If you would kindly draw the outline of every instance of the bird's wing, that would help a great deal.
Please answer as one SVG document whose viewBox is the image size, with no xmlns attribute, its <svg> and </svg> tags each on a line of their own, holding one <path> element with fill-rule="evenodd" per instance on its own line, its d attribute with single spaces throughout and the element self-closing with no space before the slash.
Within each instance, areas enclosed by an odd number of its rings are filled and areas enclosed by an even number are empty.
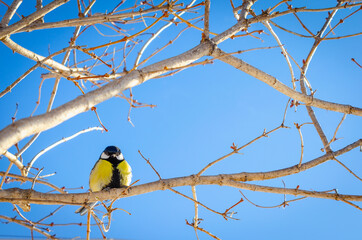
<svg viewBox="0 0 362 240">
<path fill-rule="evenodd" d="M 129 164 L 128 164 L 125 160 L 120 163 L 119 163 L 117 167 L 121 175 L 121 184 L 127 186 L 129 186 L 131 182 L 132 176 L 132 170 Z"/>
<path fill-rule="evenodd" d="M 92 170 L 90 174 L 89 183 L 90 188 L 93 192 L 100 191 L 107 185 L 111 182 L 113 168 L 111 163 L 105 160 L 99 159 L 96 163 Z"/>
</svg>

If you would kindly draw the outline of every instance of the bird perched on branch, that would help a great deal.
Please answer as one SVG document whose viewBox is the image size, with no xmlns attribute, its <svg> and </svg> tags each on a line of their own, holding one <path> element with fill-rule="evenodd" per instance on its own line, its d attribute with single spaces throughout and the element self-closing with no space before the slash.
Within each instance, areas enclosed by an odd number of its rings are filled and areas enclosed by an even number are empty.
<svg viewBox="0 0 362 240">
<path fill-rule="evenodd" d="M 95 192 L 112 188 L 117 188 L 126 187 L 130 185 L 132 176 L 132 170 L 129 164 L 125 160 L 121 151 L 118 147 L 114 146 L 109 146 L 105 148 L 105 149 L 91 171 L 89 179 L 89 184 L 91 192 Z M 86 213 L 88 208 L 90 209 L 96 205 L 96 202 L 92 203 L 89 203 L 88 206 L 84 206 L 78 209 L 76 213 L 83 215 Z"/>
</svg>

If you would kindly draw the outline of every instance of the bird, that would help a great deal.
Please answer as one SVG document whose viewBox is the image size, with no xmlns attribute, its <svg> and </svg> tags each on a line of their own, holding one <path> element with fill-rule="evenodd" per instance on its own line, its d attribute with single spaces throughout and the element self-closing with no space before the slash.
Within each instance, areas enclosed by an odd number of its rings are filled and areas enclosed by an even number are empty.
<svg viewBox="0 0 362 240">
<path fill-rule="evenodd" d="M 101 154 L 98 160 L 95 164 L 90 173 L 89 180 L 89 186 L 91 192 L 96 192 L 104 190 L 108 190 L 112 188 L 120 188 L 129 186 L 131 182 L 132 176 L 132 170 L 130 166 L 124 157 L 121 151 L 118 147 L 114 146 L 108 146 Z M 82 206 L 81 208 L 77 209 L 75 213 L 79 213 L 80 215 L 84 215 L 87 211 L 95 206 L 97 202 L 93 202 L 88 204 L 87 206 Z"/>
</svg>

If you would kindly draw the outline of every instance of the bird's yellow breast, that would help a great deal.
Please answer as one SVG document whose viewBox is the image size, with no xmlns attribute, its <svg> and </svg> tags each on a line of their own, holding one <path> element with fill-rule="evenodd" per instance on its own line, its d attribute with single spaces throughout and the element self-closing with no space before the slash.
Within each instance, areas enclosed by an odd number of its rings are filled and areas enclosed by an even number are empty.
<svg viewBox="0 0 362 240">
<path fill-rule="evenodd" d="M 132 174 L 132 170 L 129 164 L 124 160 L 117 165 L 117 169 L 119 170 L 121 177 L 121 185 L 129 186 L 131 182 Z"/>
<path fill-rule="evenodd" d="M 101 191 L 103 187 L 110 183 L 112 177 L 113 167 L 111 163 L 105 160 L 100 159 L 96 164 L 92 170 L 90 176 L 89 180 L 89 184 L 91 191 L 95 192 L 96 191 Z"/>
</svg>

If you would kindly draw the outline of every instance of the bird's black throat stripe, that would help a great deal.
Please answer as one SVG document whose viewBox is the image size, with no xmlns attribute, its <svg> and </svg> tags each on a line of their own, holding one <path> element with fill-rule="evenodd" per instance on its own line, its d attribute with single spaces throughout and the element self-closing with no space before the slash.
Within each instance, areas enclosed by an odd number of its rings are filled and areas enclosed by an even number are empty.
<svg viewBox="0 0 362 240">
<path fill-rule="evenodd" d="M 110 157 L 110 158 L 106 160 L 112 164 L 112 175 L 111 182 L 102 189 L 113 188 L 119 188 L 124 186 L 121 184 L 122 177 L 117 167 L 120 163 L 124 161 L 125 160 L 121 160 L 121 161 L 116 158 L 112 157 Z"/>
</svg>

